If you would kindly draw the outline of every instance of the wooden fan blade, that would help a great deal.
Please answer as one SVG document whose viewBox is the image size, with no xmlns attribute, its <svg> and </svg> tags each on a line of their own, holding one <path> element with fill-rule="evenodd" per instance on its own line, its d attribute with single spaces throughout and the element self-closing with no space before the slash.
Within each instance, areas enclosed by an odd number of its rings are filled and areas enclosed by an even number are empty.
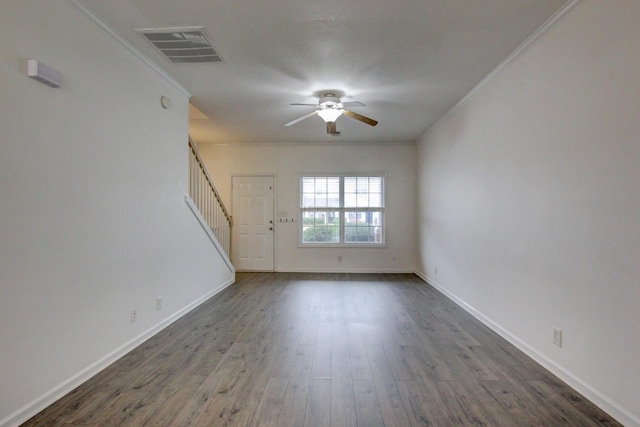
<svg viewBox="0 0 640 427">
<path fill-rule="evenodd" d="M 379 123 L 377 121 L 367 117 L 351 111 L 345 109 L 344 111 L 343 109 L 343 114 L 348 116 L 354 119 L 362 122 L 367 124 L 371 126 L 375 126 Z"/>
<path fill-rule="evenodd" d="M 359 107 L 363 107 L 366 105 L 362 103 L 357 101 L 351 101 L 349 102 L 343 102 L 341 103 L 343 107 L 348 108 Z"/>
<path fill-rule="evenodd" d="M 336 123 L 334 122 L 327 122 L 326 125 L 327 130 L 327 134 L 334 135 L 335 135 L 339 134 L 338 130 L 337 132 Z"/>
<path fill-rule="evenodd" d="M 318 104 L 301 103 L 293 103 L 288 105 L 301 106 L 307 106 L 318 107 Z"/>
<path fill-rule="evenodd" d="M 284 126 L 290 126 L 299 122 L 303 120 L 313 116 L 317 114 L 317 110 L 316 110 L 312 112 L 293 120 L 285 124 Z"/>
</svg>

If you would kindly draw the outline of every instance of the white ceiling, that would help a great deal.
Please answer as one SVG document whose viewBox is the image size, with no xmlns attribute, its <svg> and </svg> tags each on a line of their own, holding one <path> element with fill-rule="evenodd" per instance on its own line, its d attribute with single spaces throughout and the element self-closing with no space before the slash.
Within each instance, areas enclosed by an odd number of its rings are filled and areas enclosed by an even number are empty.
<svg viewBox="0 0 640 427">
<path fill-rule="evenodd" d="M 216 144 L 337 141 L 386 143 L 413 142 L 450 109 L 563 5 L 565 0 L 263 0 L 80 0 L 94 14 L 134 45 L 193 94 L 191 103 L 209 118 L 190 121 L 190 132 L 195 142 Z M 135 28 L 203 26 L 226 63 L 192 64 L 173 64 L 158 53 Z M 288 105 L 302 102 L 317 103 L 313 95 L 326 90 L 342 93 L 342 101 L 359 101 L 367 105 L 354 111 L 380 121 L 374 128 L 348 117 L 338 118 L 339 137 L 328 136 L 322 119 L 315 116 L 286 128 L 283 124 L 314 110 L 310 107 Z"/>
</svg>

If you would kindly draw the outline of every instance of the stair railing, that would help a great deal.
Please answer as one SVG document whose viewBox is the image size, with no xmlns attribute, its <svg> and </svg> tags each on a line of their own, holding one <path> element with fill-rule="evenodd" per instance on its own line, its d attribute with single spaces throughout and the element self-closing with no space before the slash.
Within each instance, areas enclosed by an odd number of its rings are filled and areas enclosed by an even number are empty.
<svg viewBox="0 0 640 427">
<path fill-rule="evenodd" d="M 189 162 L 189 194 L 191 198 L 220 244 L 224 249 L 227 255 L 230 256 L 231 246 L 231 228 L 233 225 L 233 219 L 225 207 L 223 202 L 212 180 L 205 167 L 193 141 L 189 138 L 190 157 Z"/>
</svg>

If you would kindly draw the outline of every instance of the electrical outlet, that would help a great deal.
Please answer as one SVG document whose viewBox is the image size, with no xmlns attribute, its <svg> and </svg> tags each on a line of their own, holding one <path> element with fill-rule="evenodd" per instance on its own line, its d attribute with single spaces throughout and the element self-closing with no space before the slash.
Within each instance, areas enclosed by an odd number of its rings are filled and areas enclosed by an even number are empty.
<svg viewBox="0 0 640 427">
<path fill-rule="evenodd" d="M 162 309 L 162 297 L 157 297 L 156 300 L 156 311 L 158 311 Z"/>
<path fill-rule="evenodd" d="M 135 323 L 137 319 L 137 311 L 138 310 L 134 309 L 130 312 L 130 323 Z"/>
<path fill-rule="evenodd" d="M 559 347 L 562 347 L 562 330 L 554 327 L 553 330 L 553 344 Z"/>
<path fill-rule="evenodd" d="M 344 261 L 343 260 L 343 258 L 341 255 L 337 257 L 337 261 L 340 262 Z"/>
<path fill-rule="evenodd" d="M 438 273 L 438 268 L 436 265 L 434 269 L 434 274 L 437 275 Z"/>
</svg>

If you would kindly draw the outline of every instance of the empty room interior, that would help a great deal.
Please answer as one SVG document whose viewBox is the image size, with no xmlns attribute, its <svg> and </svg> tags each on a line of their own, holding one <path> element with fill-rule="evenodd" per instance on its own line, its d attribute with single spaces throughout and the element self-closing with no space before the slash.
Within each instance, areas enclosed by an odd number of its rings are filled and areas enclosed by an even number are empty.
<svg viewBox="0 0 640 427">
<path fill-rule="evenodd" d="M 0 25 L 0 427 L 27 425 L 240 425 L 306 426 L 479 425 L 640 425 L 640 63 L 640 2 L 634 0 L 346 1 L 337 2 L 184 0 L 3 0 Z"/>
</svg>

